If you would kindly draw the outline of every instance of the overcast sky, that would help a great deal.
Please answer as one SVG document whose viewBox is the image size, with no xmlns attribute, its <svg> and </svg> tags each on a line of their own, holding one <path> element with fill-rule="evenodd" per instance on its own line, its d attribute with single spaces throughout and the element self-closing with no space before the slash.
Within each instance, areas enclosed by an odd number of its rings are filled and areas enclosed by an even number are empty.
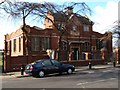
<svg viewBox="0 0 120 90">
<path fill-rule="evenodd" d="M 91 0 L 93 1 L 87 0 L 80 0 L 82 2 L 83 1 L 93 10 L 93 12 L 92 16 L 88 17 L 94 22 L 95 22 L 94 27 L 93 25 L 93 30 L 101 33 L 104 33 L 109 30 L 111 26 L 112 28 L 112 24 L 117 20 L 118 20 L 118 0 Z M 20 27 L 21 24 L 22 26 L 22 20 L 18 22 L 19 21 L 14 21 L 14 22 L 10 19 L 2 17 L 2 19 L 0 16 L 0 49 L 3 49 L 4 47 L 4 35 L 8 33 L 8 34 L 13 32 Z M 48 2 L 52 2 L 51 1 L 56 3 L 61 4 L 64 2 L 67 2 L 68 0 L 61 0 L 60 2 L 56 2 L 59 0 L 47 0 Z M 31 22 L 27 23 L 28 24 L 32 26 L 37 24 L 35 23 L 29 23 Z M 37 2 L 44 1 L 42 0 L 31 0 L 32 1 Z M 78 0 L 70 0 L 72 3 L 72 1 L 76 2 L 80 1 Z M 19 0 L 20 1 L 30 1 L 30 0 Z M 39 24 L 36 26 L 42 27 Z"/>
</svg>

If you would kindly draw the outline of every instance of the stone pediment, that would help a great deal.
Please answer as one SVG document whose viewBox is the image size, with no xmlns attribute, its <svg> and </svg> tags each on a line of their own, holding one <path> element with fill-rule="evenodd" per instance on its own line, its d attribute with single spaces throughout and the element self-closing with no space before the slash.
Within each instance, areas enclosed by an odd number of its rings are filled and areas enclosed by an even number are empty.
<svg viewBox="0 0 120 90">
<path fill-rule="evenodd" d="M 70 33 L 71 35 L 78 36 L 80 35 L 78 31 L 75 31 L 71 30 Z"/>
</svg>

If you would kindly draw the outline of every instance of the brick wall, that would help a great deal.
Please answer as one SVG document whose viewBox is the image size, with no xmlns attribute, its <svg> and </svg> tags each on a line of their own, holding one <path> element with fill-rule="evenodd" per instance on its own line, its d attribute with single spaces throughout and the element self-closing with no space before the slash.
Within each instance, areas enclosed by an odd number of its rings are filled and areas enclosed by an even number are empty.
<svg viewBox="0 0 120 90">
<path fill-rule="evenodd" d="M 5 72 L 14 71 L 20 71 L 21 64 L 22 65 L 26 65 L 40 59 L 44 59 L 42 58 L 46 59 L 50 58 L 46 55 L 45 56 L 41 55 L 43 56 L 19 56 L 11 57 L 7 58 L 6 66 L 4 66 L 5 68 L 4 67 Z"/>
<path fill-rule="evenodd" d="M 68 64 L 72 64 L 76 66 L 76 67 L 81 66 L 87 66 L 89 64 L 89 60 L 76 60 L 78 61 L 74 60 L 72 61 L 67 61 L 69 62 L 65 61 L 62 61 L 63 63 Z M 96 65 L 105 64 L 105 61 L 103 60 L 92 60 L 91 63 L 92 65 Z"/>
</svg>

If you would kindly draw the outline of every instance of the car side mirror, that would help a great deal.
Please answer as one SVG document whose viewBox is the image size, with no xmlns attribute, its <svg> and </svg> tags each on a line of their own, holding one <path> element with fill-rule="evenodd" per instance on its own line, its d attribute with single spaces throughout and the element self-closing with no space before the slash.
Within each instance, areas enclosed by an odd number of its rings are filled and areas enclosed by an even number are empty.
<svg viewBox="0 0 120 90">
<path fill-rule="evenodd" d="M 42 66 L 45 67 L 45 65 Z"/>
<path fill-rule="evenodd" d="M 45 67 L 45 66 L 42 62 L 42 66 Z"/>
</svg>

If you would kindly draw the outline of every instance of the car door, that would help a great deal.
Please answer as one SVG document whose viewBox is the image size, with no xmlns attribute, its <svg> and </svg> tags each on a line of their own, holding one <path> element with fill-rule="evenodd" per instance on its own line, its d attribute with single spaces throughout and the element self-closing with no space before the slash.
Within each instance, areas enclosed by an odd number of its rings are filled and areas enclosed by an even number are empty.
<svg viewBox="0 0 120 90">
<path fill-rule="evenodd" d="M 54 67 L 54 72 L 56 73 L 60 72 L 60 70 L 61 66 L 59 65 L 61 65 L 60 62 L 59 62 L 56 60 L 51 60 L 52 63 Z"/>
<path fill-rule="evenodd" d="M 54 67 L 50 60 L 44 60 L 42 63 L 44 71 L 46 72 L 44 73 L 51 74 L 49 73 L 54 73 Z"/>
</svg>

